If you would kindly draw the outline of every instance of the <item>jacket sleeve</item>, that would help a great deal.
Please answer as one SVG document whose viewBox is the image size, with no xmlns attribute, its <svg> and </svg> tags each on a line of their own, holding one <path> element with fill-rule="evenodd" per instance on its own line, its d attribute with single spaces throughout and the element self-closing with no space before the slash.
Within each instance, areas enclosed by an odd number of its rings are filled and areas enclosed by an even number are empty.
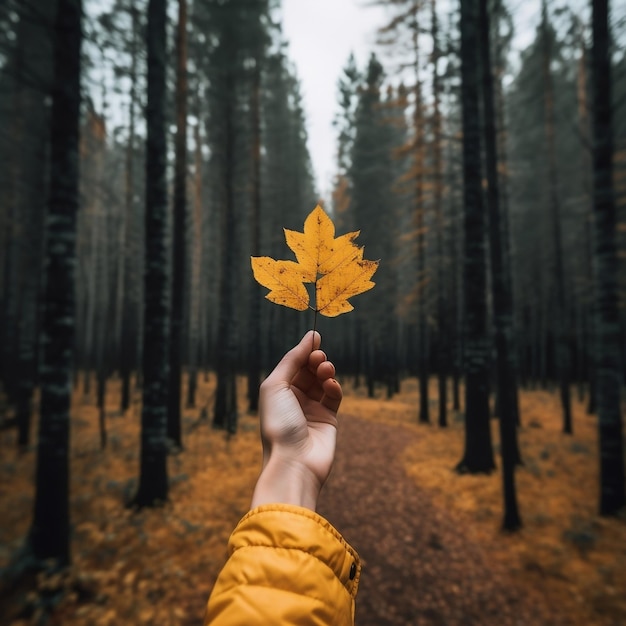
<svg viewBox="0 0 626 626">
<path fill-rule="evenodd" d="M 244 516 L 231 535 L 228 546 L 229 558 L 218 577 L 209 599 L 205 619 L 205 626 L 250 626 L 263 625 L 350 626 L 354 624 L 355 598 L 357 591 L 361 567 L 358 555 L 328 521 L 309 509 L 283 504 L 261 505 Z"/>
</svg>

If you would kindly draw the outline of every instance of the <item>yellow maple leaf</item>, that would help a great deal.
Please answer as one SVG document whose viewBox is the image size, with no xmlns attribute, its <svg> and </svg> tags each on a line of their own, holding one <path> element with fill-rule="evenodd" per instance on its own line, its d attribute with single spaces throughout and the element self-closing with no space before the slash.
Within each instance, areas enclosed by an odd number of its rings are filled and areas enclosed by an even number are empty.
<svg viewBox="0 0 626 626">
<path fill-rule="evenodd" d="M 330 218 L 319 205 L 305 219 L 303 232 L 284 229 L 287 246 L 294 252 L 297 261 L 277 261 L 269 257 L 251 257 L 251 263 L 255 279 L 271 291 L 265 297 L 273 302 L 299 310 L 311 309 L 325 316 L 333 317 L 354 309 L 347 299 L 370 289 L 376 284 L 370 280 L 378 266 L 378 261 L 363 260 L 363 248 L 353 243 L 360 231 L 351 232 L 335 238 L 335 226 Z M 304 283 L 315 283 L 316 305 L 311 307 Z"/>
<path fill-rule="evenodd" d="M 298 263 L 291 261 L 277 261 L 269 257 L 252 257 L 252 267 L 254 276 L 257 282 L 271 290 L 266 296 L 270 301 L 299 310 L 306 310 L 309 306 L 309 295 L 303 283 L 307 278 L 306 274 L 299 269 Z"/>
</svg>

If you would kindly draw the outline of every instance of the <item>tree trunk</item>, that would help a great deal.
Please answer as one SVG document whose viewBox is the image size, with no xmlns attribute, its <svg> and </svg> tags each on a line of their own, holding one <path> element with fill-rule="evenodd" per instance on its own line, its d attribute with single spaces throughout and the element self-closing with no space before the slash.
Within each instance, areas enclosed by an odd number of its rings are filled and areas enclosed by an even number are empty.
<svg viewBox="0 0 626 626">
<path fill-rule="evenodd" d="M 500 37 L 496 36 L 495 50 L 496 66 L 494 91 L 497 126 L 497 138 L 499 186 L 499 209 L 501 227 L 500 232 L 502 253 L 503 271 L 509 286 L 511 305 L 511 327 L 512 337 L 516 338 L 519 334 L 515 318 L 515 284 L 511 256 L 511 243 L 509 209 L 509 195 L 508 190 L 509 170 L 507 152 L 507 139 L 505 113 L 505 96 L 502 81 L 506 66 L 505 52 L 501 43 Z M 514 413 L 514 419 L 517 426 L 521 424 L 519 409 L 518 387 L 519 363 L 519 348 L 518 341 L 512 340 L 510 348 L 510 356 L 512 368 L 511 372 L 513 389 L 511 399 L 513 403 L 511 408 Z M 498 14 L 502 11 L 501 0 L 498 0 L 498 4 L 494 9 Z M 518 462 L 522 459 L 518 452 Z"/>
<path fill-rule="evenodd" d="M 107 437 L 106 430 L 106 400 L 107 378 L 109 374 L 109 339 L 111 335 L 116 339 L 116 331 L 110 311 L 116 303 L 112 277 L 115 276 L 115 265 L 118 259 L 110 252 L 116 234 L 111 226 L 112 218 L 110 207 L 101 200 L 104 196 L 104 166 L 106 129 L 104 118 L 93 110 L 90 105 L 85 134 L 88 140 L 82 143 L 87 149 L 92 166 L 90 170 L 91 202 L 92 212 L 89 216 L 92 236 L 92 258 L 91 291 L 90 296 L 94 299 L 89 303 L 93 316 L 93 352 L 88 355 L 95 367 L 96 387 L 96 405 L 98 409 L 100 441 L 101 449 L 105 449 Z"/>
<path fill-rule="evenodd" d="M 81 0 L 59 0 L 55 26 L 54 65 L 54 81 L 52 98 L 50 160 L 51 173 L 46 232 L 46 264 L 44 272 L 44 292 L 41 334 L 42 356 L 40 374 L 41 402 L 35 485 L 34 516 L 28 540 L 36 559 L 53 559 L 61 565 L 70 562 L 69 468 L 69 442 L 72 362 L 74 342 L 75 268 L 76 216 L 78 207 L 78 168 L 79 146 L 81 18 L 82 11 Z"/>
<path fill-rule="evenodd" d="M 165 132 L 166 70 L 166 0 L 148 0 L 147 52 L 148 74 L 146 119 L 147 127 L 146 158 L 146 249 L 143 366 L 143 404 L 141 420 L 141 449 L 139 487 L 133 504 L 140 507 L 154 505 L 166 500 L 168 492 L 167 467 L 167 399 L 169 336 L 169 309 L 167 223 L 166 145 Z"/>
<path fill-rule="evenodd" d="M 85 276 L 85 306 L 83 328 L 84 335 L 81 342 L 82 346 L 83 361 L 82 365 L 86 373 L 83 390 L 84 398 L 89 398 L 91 391 L 91 376 L 94 365 L 96 315 L 97 293 L 97 269 L 101 253 L 99 243 L 98 231 L 99 211 L 98 204 L 99 194 L 94 194 L 95 203 L 89 203 L 82 212 L 86 219 L 88 234 L 88 253 L 85 260 L 85 267 L 83 271 Z M 89 175 L 95 176 L 94 172 L 90 170 Z"/>
<path fill-rule="evenodd" d="M 580 23 L 580 41 L 581 55 L 578 63 L 577 82 L 578 123 L 581 140 L 580 163 L 580 173 L 584 197 L 585 205 L 591 207 L 589 212 L 581 225 L 581 233 L 584 249 L 584 278 L 590 286 L 594 284 L 593 268 L 594 244 L 593 236 L 594 222 L 593 199 L 593 183 L 590 177 L 593 171 L 592 152 L 592 131 L 589 113 L 588 92 L 588 71 L 589 61 L 586 40 L 584 34 L 584 27 Z M 580 384 L 584 387 L 585 379 L 588 384 L 587 411 L 590 415 L 596 411 L 595 402 L 595 346 L 592 338 L 594 334 L 592 328 L 594 323 L 593 296 L 584 299 L 579 315 L 582 339 L 581 347 L 582 374 Z"/>
<path fill-rule="evenodd" d="M 251 158 L 252 163 L 250 229 L 250 255 L 255 256 L 260 256 L 261 165 L 261 55 L 257 53 L 253 75 L 251 106 L 252 153 Z M 260 306 L 262 294 L 260 286 L 251 276 L 248 334 L 248 411 L 255 414 L 258 409 L 259 388 L 261 380 L 261 310 Z"/>
<path fill-rule="evenodd" d="M 414 168 L 415 188 L 414 192 L 415 210 L 415 223 L 417 235 L 417 264 L 418 296 L 417 304 L 418 348 L 419 408 L 419 423 L 430 423 L 428 393 L 428 372 L 426 318 L 425 304 L 426 298 L 425 243 L 424 231 L 425 227 L 425 205 L 423 197 L 423 182 L 425 163 L 424 150 L 422 86 L 420 77 L 419 54 L 419 33 L 420 27 L 418 17 L 420 3 L 416 1 L 413 4 L 413 19 L 412 23 L 415 83 L 414 123 L 415 143 L 413 148 L 414 154 Z"/>
<path fill-rule="evenodd" d="M 460 215 L 455 201 L 454 194 L 449 193 L 450 233 L 449 237 L 450 275 L 450 309 L 449 313 L 450 327 L 449 349 L 452 366 L 452 405 L 453 411 L 460 412 L 460 375 L 462 352 L 461 316 L 462 312 L 459 281 L 459 243 L 460 239 L 459 228 Z M 452 190 L 458 182 L 452 170 L 452 163 L 455 157 L 452 147 L 448 142 L 447 157 L 447 165 L 450 172 L 448 178 L 448 185 Z"/>
<path fill-rule="evenodd" d="M 561 225 L 555 133 L 554 94 L 550 65 L 552 57 L 551 35 L 548 31 L 547 10 L 546 0 L 542 1 L 543 68 L 545 124 L 548 158 L 548 181 L 550 197 L 549 217 L 550 221 L 550 236 L 553 249 L 554 309 L 553 314 L 555 322 L 554 332 L 555 350 L 555 372 L 558 379 L 563 413 L 563 432 L 569 434 L 573 432 L 571 412 L 569 358 L 568 329 L 565 293 L 565 281 L 563 261 Z"/>
<path fill-rule="evenodd" d="M 177 72 L 176 95 L 177 126 L 175 150 L 176 156 L 174 186 L 173 260 L 172 262 L 173 272 L 171 288 L 171 329 L 169 363 L 168 408 L 168 438 L 175 447 L 182 448 L 181 423 L 182 350 L 183 346 L 183 327 L 185 307 L 186 213 L 187 145 L 187 0 L 178 0 L 179 14 L 177 33 Z"/>
<path fill-rule="evenodd" d="M 624 464 L 624 452 L 620 398 L 622 376 L 620 323 L 618 303 L 618 264 L 616 240 L 616 210 L 613 183 L 613 164 L 612 89 L 608 0 L 593 0 L 593 46 L 592 50 L 594 145 L 593 155 L 594 173 L 595 298 L 596 368 L 600 471 L 600 489 L 599 510 L 602 515 L 616 514 L 626 503 Z"/>
<path fill-rule="evenodd" d="M 487 199 L 492 280 L 492 302 L 495 333 L 497 396 L 500 400 L 498 413 L 501 449 L 504 505 L 503 528 L 512 532 L 522 526 L 517 501 L 515 479 L 515 466 L 519 459 L 519 452 L 517 444 L 516 419 L 517 391 L 514 368 L 514 355 L 512 337 L 513 307 L 510 276 L 506 274 L 502 242 L 499 197 L 497 138 L 493 80 L 490 50 L 490 32 L 487 0 L 479 0 L 481 61 L 483 78 L 482 92 L 483 98 L 483 118 L 487 182 Z"/>
<path fill-rule="evenodd" d="M 202 209 L 202 168 L 203 164 L 200 125 L 200 97 L 198 84 L 195 102 L 196 118 L 197 122 L 194 128 L 194 141 L 195 147 L 194 170 L 193 233 L 191 279 L 191 290 L 189 302 L 189 340 L 188 344 L 189 360 L 189 380 L 187 390 L 187 408 L 195 408 L 195 396 L 197 388 L 198 367 L 200 363 L 202 340 L 200 329 L 200 325 L 202 317 L 201 310 L 203 303 L 203 294 L 201 273 L 202 269 L 203 228 Z"/>
<path fill-rule="evenodd" d="M 98 203 L 95 215 L 97 230 L 98 248 L 100 252 L 96 260 L 96 284 L 98 288 L 95 297 L 96 312 L 95 325 L 96 329 L 95 346 L 96 382 L 96 403 L 99 414 L 100 447 L 103 451 L 106 447 L 107 438 L 106 425 L 106 397 L 108 370 L 108 361 L 110 352 L 108 344 L 110 329 L 110 318 L 108 314 L 110 305 L 109 297 L 116 292 L 111 289 L 109 277 L 109 264 L 111 257 L 108 251 L 109 243 L 107 239 L 108 231 L 108 219 L 107 212 Z M 95 177 L 96 189 L 100 188 L 102 184 L 102 167 L 99 163 Z"/>
<path fill-rule="evenodd" d="M 131 377 L 133 364 L 137 365 L 134 347 L 134 336 L 137 330 L 136 321 L 136 312 L 139 303 L 136 292 L 135 276 L 133 270 L 135 259 L 133 242 L 135 234 L 132 227 L 136 210 L 134 180 L 135 144 L 135 118 L 137 91 L 137 61 L 138 11 L 133 3 L 130 8 L 132 25 L 131 61 L 130 78 L 129 125 L 129 135 L 126 150 L 125 185 L 125 204 L 126 218 L 131 226 L 128 229 L 125 247 L 122 252 L 125 278 L 124 283 L 127 287 L 126 292 L 122 298 L 121 343 L 118 355 L 120 360 L 121 394 L 121 403 L 120 410 L 123 415 L 131 405 Z"/>
<path fill-rule="evenodd" d="M 21 291 L 19 295 L 16 363 L 13 367 L 17 374 L 15 389 L 15 415 L 18 428 L 18 448 L 25 449 L 30 442 L 30 428 L 34 389 L 36 382 L 37 352 L 36 346 L 39 302 L 43 261 L 46 167 L 46 153 L 49 136 L 49 115 L 45 101 L 50 92 L 53 68 L 52 63 L 53 30 L 56 2 L 50 2 L 34 8 L 32 3 L 24 3 L 20 10 L 19 35 L 19 47 L 22 60 L 18 67 L 21 72 L 16 86 L 19 91 L 19 126 L 21 138 L 15 145 L 15 158 L 19 160 L 18 173 L 17 216 L 21 223 L 16 239 L 20 242 L 21 257 L 18 272 L 21 279 Z"/>
<path fill-rule="evenodd" d="M 220 304 L 218 324 L 217 353 L 217 362 L 216 366 L 217 382 L 214 407 L 213 426 L 231 433 L 236 432 L 237 424 L 236 373 L 236 357 L 237 349 L 235 288 L 234 281 L 238 249 L 235 225 L 234 182 L 235 170 L 235 128 L 234 124 L 235 88 L 233 76 L 229 76 L 225 82 L 224 105 L 222 114 L 224 151 L 223 164 L 224 196 L 221 209 L 221 239 L 222 259 L 220 281 Z"/>
<path fill-rule="evenodd" d="M 465 339 L 464 344 L 465 399 L 465 447 L 463 457 L 457 466 L 457 471 L 473 473 L 490 472 L 495 468 L 490 429 L 489 394 L 489 344 L 487 330 L 485 235 L 485 220 L 482 191 L 480 127 L 479 88 L 479 56 L 480 34 L 477 27 L 477 0 L 461 0 L 461 52 L 463 151 L 464 206 L 464 249 L 463 270 Z"/>
<path fill-rule="evenodd" d="M 439 49 L 438 36 L 437 2 L 432 0 L 432 27 L 433 49 L 432 61 L 433 65 L 433 130 L 434 208 L 436 217 L 437 239 L 437 309 L 437 362 L 439 398 L 438 423 L 440 427 L 447 427 L 447 372 L 449 356 L 447 333 L 444 257 L 444 229 L 442 193 L 443 189 L 443 175 L 441 147 L 442 143 L 441 117 L 440 106 L 440 83 L 438 69 L 438 62 L 441 53 Z"/>
</svg>

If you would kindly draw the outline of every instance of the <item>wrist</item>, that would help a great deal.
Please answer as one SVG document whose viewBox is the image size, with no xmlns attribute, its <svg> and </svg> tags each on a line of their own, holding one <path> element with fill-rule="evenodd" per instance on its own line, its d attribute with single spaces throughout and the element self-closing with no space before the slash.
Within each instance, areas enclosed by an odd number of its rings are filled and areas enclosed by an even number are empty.
<svg viewBox="0 0 626 626">
<path fill-rule="evenodd" d="M 320 483 L 311 470 L 298 461 L 272 454 L 264 466 L 255 486 L 251 504 L 251 509 L 263 504 L 279 503 L 296 505 L 315 511 L 321 487 Z"/>
</svg>

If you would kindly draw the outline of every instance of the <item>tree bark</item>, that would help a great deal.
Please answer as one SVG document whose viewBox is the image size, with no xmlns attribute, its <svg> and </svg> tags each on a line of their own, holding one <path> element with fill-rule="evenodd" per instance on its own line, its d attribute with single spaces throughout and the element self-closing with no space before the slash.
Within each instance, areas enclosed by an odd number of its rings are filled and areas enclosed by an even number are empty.
<svg viewBox="0 0 626 626">
<path fill-rule="evenodd" d="M 213 426 L 235 434 L 237 427 L 236 367 L 237 343 L 236 310 L 234 280 L 238 246 L 235 224 L 234 184 L 235 166 L 235 138 L 234 109 L 236 100 L 234 78 L 229 75 L 224 84 L 222 117 L 223 127 L 223 166 L 224 195 L 221 210 L 221 241 L 222 259 L 220 279 L 220 302 L 218 326 L 216 374 L 217 380 L 214 407 Z"/>
<path fill-rule="evenodd" d="M 415 83 L 414 123 L 415 143 L 413 147 L 414 155 L 414 179 L 415 223 L 417 235 L 417 264 L 418 296 L 417 302 L 418 350 L 418 368 L 419 390 L 419 423 L 430 423 L 428 393 L 428 356 L 425 303 L 426 297 L 425 242 L 424 232 L 425 226 L 425 205 L 423 195 L 423 183 L 425 163 L 424 151 L 422 85 L 420 77 L 419 54 L 419 31 L 420 27 L 418 17 L 420 4 L 417 0 L 413 2 L 412 15 L 413 47 Z"/>
<path fill-rule="evenodd" d="M 549 210 L 550 228 L 550 237 L 553 248 L 554 312 L 555 369 L 558 380 L 563 411 L 563 432 L 569 434 L 573 433 L 569 384 L 570 384 L 568 333 L 569 323 L 567 319 L 562 243 L 560 207 L 556 150 L 554 102 L 554 92 L 550 66 L 552 59 L 551 33 L 548 32 L 547 9 L 546 0 L 542 1 L 542 11 L 543 67 L 545 124 L 548 158 L 548 166 L 547 170 L 550 200 Z"/>
<path fill-rule="evenodd" d="M 197 386 L 198 370 L 202 354 L 201 348 L 203 343 L 200 327 L 202 317 L 201 312 L 203 304 L 203 294 L 201 273 L 202 269 L 203 236 L 202 202 L 203 191 L 202 178 L 202 166 L 203 166 L 200 123 L 200 97 L 198 84 L 196 94 L 194 108 L 197 122 L 194 128 L 194 142 L 195 146 L 194 165 L 193 231 L 193 236 L 191 270 L 191 292 L 189 300 L 189 340 L 188 344 L 189 360 L 189 380 L 187 390 L 187 408 L 194 408 Z"/>
<path fill-rule="evenodd" d="M 35 485 L 34 513 L 28 543 L 37 559 L 53 559 L 62 565 L 70 562 L 69 467 L 69 443 L 72 363 L 74 343 L 75 266 L 76 220 L 78 205 L 78 162 L 79 152 L 81 24 L 82 10 L 81 0 L 59 0 L 55 25 L 54 64 L 54 80 L 52 100 L 50 158 L 51 175 L 46 228 L 46 263 L 44 273 L 44 292 L 41 334 L 42 357 L 40 372 L 41 402 Z"/>
<path fill-rule="evenodd" d="M 506 274 L 506 268 L 503 251 L 499 199 L 498 161 L 496 119 L 490 45 L 490 32 L 487 0 L 479 0 L 480 32 L 480 45 L 482 72 L 483 118 L 485 145 L 486 171 L 488 184 L 487 199 L 491 260 L 493 317 L 495 330 L 497 395 L 500 400 L 498 413 L 501 449 L 504 506 L 503 529 L 510 531 L 517 530 L 522 524 L 517 502 L 515 479 L 515 466 L 519 459 L 516 428 L 516 417 L 517 393 L 512 336 L 513 307 L 510 276 Z"/>
<path fill-rule="evenodd" d="M 626 505 L 622 422 L 620 400 L 622 369 L 620 350 L 621 340 L 618 300 L 618 265 L 616 239 L 616 210 L 613 183 L 613 162 L 612 91 L 608 0 L 593 0 L 592 11 L 593 46 L 592 50 L 594 143 L 593 148 L 594 182 L 595 292 L 596 370 L 600 471 L 600 487 L 599 510 L 602 515 L 615 514 Z"/>
<path fill-rule="evenodd" d="M 464 247 L 463 270 L 464 304 L 465 445 L 463 457 L 457 466 L 457 471 L 473 473 L 490 472 L 495 468 L 490 429 L 489 394 L 489 344 L 487 330 L 485 235 L 485 220 L 482 191 L 479 91 L 479 51 L 480 38 L 477 26 L 477 0 L 461 0 L 461 53 L 463 150 L 464 214 Z"/>
<path fill-rule="evenodd" d="M 131 405 L 131 376 L 133 368 L 137 366 L 135 337 L 137 332 L 137 311 L 139 303 L 134 265 L 136 231 L 133 227 L 136 222 L 135 184 L 134 180 L 135 164 L 135 119 L 137 92 L 137 78 L 138 48 L 137 44 L 139 13 L 132 1 L 130 8 L 132 27 L 130 81 L 128 142 L 126 148 L 125 183 L 125 207 L 127 226 L 125 245 L 122 254 L 124 265 L 124 275 L 123 284 L 127 287 L 121 297 L 121 339 L 118 353 L 121 384 L 121 398 L 120 409 L 123 415 Z"/>
<path fill-rule="evenodd" d="M 514 419 L 517 426 L 521 424 L 519 409 L 518 387 L 520 350 L 519 342 L 515 340 L 519 334 L 515 317 L 515 283 L 513 274 L 510 227 L 509 202 L 509 169 L 507 153 L 507 135 L 505 109 L 505 95 L 502 82 L 506 63 L 505 54 L 500 37 L 496 35 L 495 49 L 496 69 L 494 79 L 494 92 L 497 126 L 497 136 L 496 145 L 498 153 L 498 166 L 497 170 L 499 178 L 499 210 L 501 227 L 500 231 L 503 268 L 509 287 L 511 303 L 511 329 L 513 340 L 510 347 L 513 382 L 513 391 L 511 397 Z M 502 10 L 502 0 L 498 0 L 498 4 L 492 9 L 498 14 L 496 20 L 498 23 Z M 518 463 L 522 461 L 518 450 L 517 455 Z M 495 34 L 500 29 L 496 25 Z"/>
<path fill-rule="evenodd" d="M 252 150 L 251 206 L 250 219 L 250 255 L 255 256 L 260 256 L 261 181 L 261 54 L 257 53 L 253 75 L 251 104 Z M 259 389 L 261 378 L 261 303 L 262 291 L 259 284 L 251 278 L 248 333 L 248 411 L 255 414 L 258 409 Z"/>
<path fill-rule="evenodd" d="M 141 420 L 141 446 L 139 488 L 132 504 L 140 507 L 156 505 L 166 500 L 168 492 L 167 467 L 167 399 L 169 336 L 169 303 L 168 276 L 167 212 L 165 113 L 166 87 L 166 0 L 150 0 L 148 7 L 147 46 L 148 75 L 146 119 L 147 127 L 146 158 L 146 252 L 143 363 L 143 404 Z"/>
<path fill-rule="evenodd" d="M 45 102 L 50 93 L 53 69 L 52 64 L 53 28 L 57 2 L 51 2 L 35 7 L 31 2 L 22 4 L 19 26 L 19 54 L 23 57 L 18 66 L 20 73 L 17 84 L 19 103 L 18 118 L 15 122 L 19 129 L 20 139 L 15 145 L 15 158 L 19 160 L 17 184 L 19 188 L 16 199 L 17 208 L 16 217 L 20 222 L 19 232 L 15 235 L 20 252 L 19 273 L 21 285 L 19 292 L 16 363 L 11 367 L 17 374 L 15 388 L 15 413 L 18 429 L 18 447 L 23 450 L 29 445 L 33 395 L 36 383 L 38 314 L 43 260 L 46 178 L 46 154 L 49 137 L 49 113 Z"/>
<path fill-rule="evenodd" d="M 447 371 L 449 359 L 449 343 L 447 337 L 447 327 L 444 261 L 444 227 L 442 194 L 443 190 L 443 175 L 441 145 L 442 141 L 440 102 L 440 82 L 438 70 L 438 62 L 440 55 L 438 34 L 437 1 L 432 0 L 432 27 L 433 49 L 432 61 L 433 65 L 433 141 L 434 207 L 436 219 L 437 273 L 437 334 L 438 360 L 437 364 L 438 376 L 438 409 L 438 426 L 447 427 Z"/>
<path fill-rule="evenodd" d="M 168 437 L 172 445 L 182 449 L 181 421 L 182 352 L 183 348 L 183 327 L 185 307 L 186 223 L 187 141 L 187 93 L 188 89 L 187 72 L 187 0 L 178 0 L 179 14 L 177 33 L 177 72 L 176 95 L 177 127 L 175 149 L 174 210 L 172 264 L 173 272 L 171 290 L 171 329 L 169 363 L 168 408 Z"/>
</svg>

